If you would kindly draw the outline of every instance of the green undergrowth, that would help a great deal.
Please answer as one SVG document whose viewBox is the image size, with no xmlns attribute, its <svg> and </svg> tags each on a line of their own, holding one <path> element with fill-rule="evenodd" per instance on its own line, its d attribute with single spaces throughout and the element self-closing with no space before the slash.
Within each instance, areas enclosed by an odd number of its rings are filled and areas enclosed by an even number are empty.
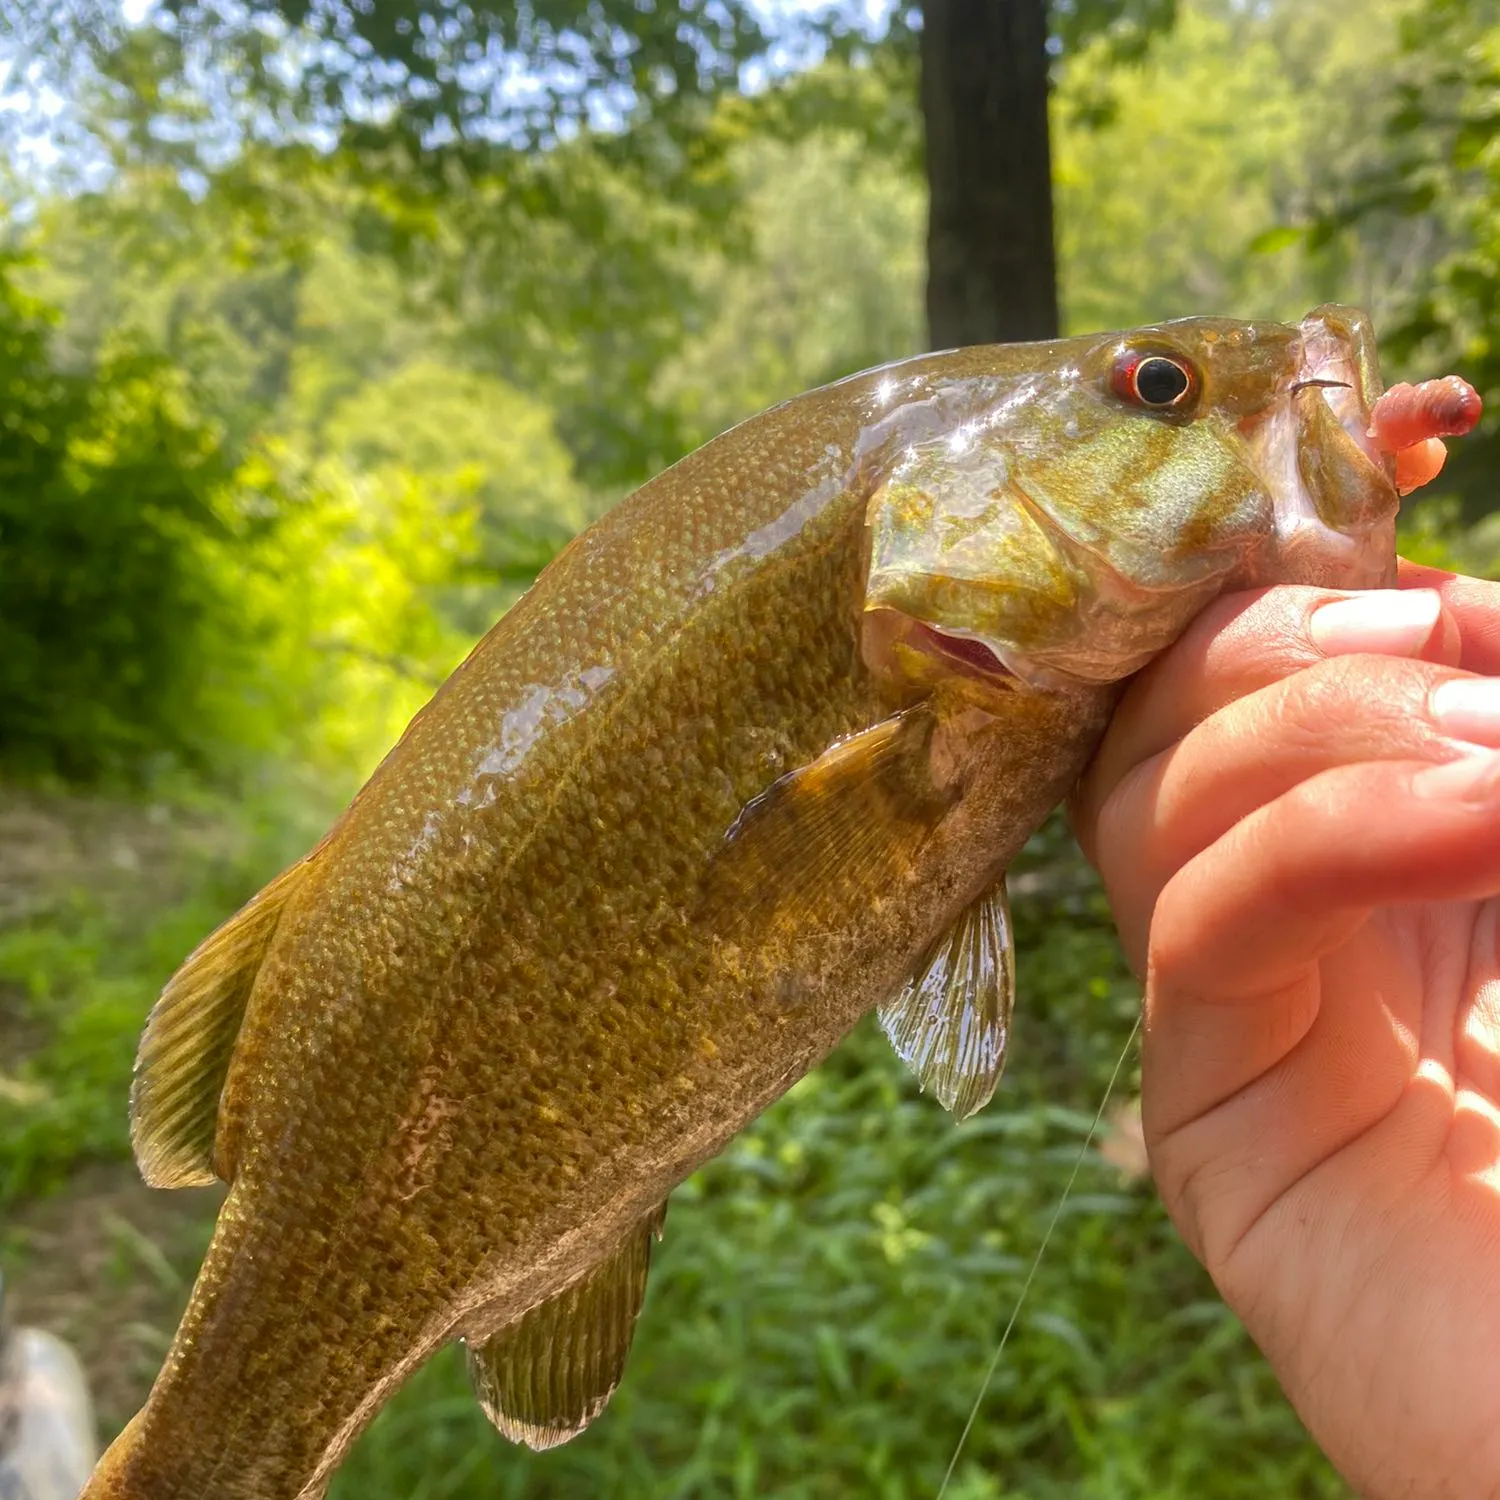
<svg viewBox="0 0 1500 1500">
<path fill-rule="evenodd" d="M 168 800 L 128 805 L 74 833 L 86 860 L 109 849 L 127 862 L 45 888 L 24 913 L 0 922 L 0 1207 L 53 1191 L 81 1165 L 129 1156 L 127 1101 L 136 1042 L 146 1015 L 165 981 L 196 943 L 314 838 L 322 799 L 301 789 L 283 789 L 265 806 L 177 787 Z M 55 838 L 68 826 L 69 798 L 56 795 L 36 799 L 46 818 L 37 818 L 45 835 Z M 132 839 L 149 842 L 144 859 L 133 852 Z"/>
</svg>

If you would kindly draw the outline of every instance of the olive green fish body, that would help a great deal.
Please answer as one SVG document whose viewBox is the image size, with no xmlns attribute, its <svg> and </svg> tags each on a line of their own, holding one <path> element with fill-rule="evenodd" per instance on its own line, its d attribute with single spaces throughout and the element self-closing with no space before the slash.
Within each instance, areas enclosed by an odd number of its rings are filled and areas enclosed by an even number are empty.
<svg viewBox="0 0 1500 1500">
<path fill-rule="evenodd" d="M 1202 376 L 1202 420 L 1133 410 L 1112 386 L 1123 355 L 1105 338 L 930 355 L 811 393 L 738 427 L 652 482 L 573 543 L 423 710 L 324 843 L 197 952 L 165 992 L 144 1042 L 135 1104 L 138 1153 L 150 1181 L 232 1183 L 191 1302 L 148 1404 L 101 1462 L 87 1500 L 271 1500 L 318 1493 L 355 1434 L 414 1365 L 454 1335 L 493 1355 L 477 1367 L 482 1397 L 507 1431 L 542 1446 L 584 1425 L 618 1378 L 653 1230 L 668 1192 L 829 1051 L 862 1015 L 902 993 L 914 1004 L 886 1025 L 912 1064 L 952 1083 L 964 1113 L 994 1089 L 1010 1001 L 999 880 L 1021 843 L 1068 790 L 1101 734 L 1121 681 L 1222 587 L 1276 574 L 1278 492 L 1253 448 L 1300 367 L 1297 333 L 1207 322 L 1153 330 Z M 953 985 L 933 946 L 952 931 L 987 961 L 988 1053 L 934 1060 L 918 1002 Z M 604 1319 L 603 1353 L 535 1377 L 536 1392 L 516 1398 L 516 1370 L 565 1359 L 571 1323 Z M 1118 524 L 1084 493 L 1102 474 L 1122 497 Z M 1359 568 L 1384 569 L 1382 534 L 1349 543 Z M 1180 556 L 1170 565 L 1147 520 L 1155 508 Z M 1308 570 L 1331 567 L 1302 531 Z M 537 1309 L 562 1309 L 528 1344 Z"/>
</svg>

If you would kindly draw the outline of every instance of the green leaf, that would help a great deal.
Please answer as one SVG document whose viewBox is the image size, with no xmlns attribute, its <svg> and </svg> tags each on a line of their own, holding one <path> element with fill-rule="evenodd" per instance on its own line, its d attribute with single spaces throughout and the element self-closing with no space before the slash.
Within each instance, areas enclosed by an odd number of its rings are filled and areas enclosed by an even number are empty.
<svg viewBox="0 0 1500 1500">
<path fill-rule="evenodd" d="M 1305 226 L 1279 225 L 1263 231 L 1255 236 L 1247 246 L 1248 253 L 1260 255 L 1273 254 L 1297 245 L 1307 243 L 1308 232 Z"/>
</svg>

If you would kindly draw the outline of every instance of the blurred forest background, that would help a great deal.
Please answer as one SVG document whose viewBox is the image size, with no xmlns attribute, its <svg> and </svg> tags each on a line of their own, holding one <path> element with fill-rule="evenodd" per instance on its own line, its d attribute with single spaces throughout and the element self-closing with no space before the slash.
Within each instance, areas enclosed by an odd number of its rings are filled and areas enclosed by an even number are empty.
<svg viewBox="0 0 1500 1500">
<path fill-rule="evenodd" d="M 212 1193 L 148 1194 L 129 1166 L 125 1108 L 135 1037 L 160 983 L 201 935 L 314 840 L 434 687 L 570 536 L 637 483 L 738 419 L 805 388 L 927 346 L 927 255 L 919 13 L 612 0 L 487 10 L 440 3 L 0 3 L 0 1234 L 22 1315 L 75 1339 L 90 1364 L 107 1436 L 130 1415 L 163 1355 L 216 1209 Z M 479 1497 L 932 1496 L 1139 1003 L 1095 887 L 1054 826 L 1037 839 L 1017 899 L 1022 1013 L 1010 1071 L 993 1106 L 956 1129 L 865 1029 L 677 1194 L 624 1387 L 584 1438 L 541 1458 L 507 1446 L 483 1422 L 452 1350 L 423 1371 L 376 1422 L 333 1487 L 340 1500 Z M 1059 314 L 1069 332 L 1199 313 L 1296 318 L 1326 298 L 1365 304 L 1381 329 L 1388 379 L 1461 371 L 1500 412 L 1500 9 L 1494 0 L 1053 0 L 1046 51 Z M 1128 1132 L 1088 1157 L 962 1460 L 950 1498 L 1343 1496 L 1245 1336 L 1180 1246 L 1129 1159 Z M 1407 550 L 1484 572 L 1499 559 L 1500 425 L 1491 417 L 1408 521 Z M 927 16 L 961 24 L 963 4 L 931 0 Z"/>
</svg>

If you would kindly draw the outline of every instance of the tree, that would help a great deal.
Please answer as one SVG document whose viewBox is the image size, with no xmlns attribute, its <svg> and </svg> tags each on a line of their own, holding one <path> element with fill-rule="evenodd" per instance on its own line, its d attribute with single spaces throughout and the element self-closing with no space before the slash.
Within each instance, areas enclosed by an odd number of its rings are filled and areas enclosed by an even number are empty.
<svg viewBox="0 0 1500 1500">
<path fill-rule="evenodd" d="M 206 551 L 225 528 L 213 500 L 225 469 L 220 441 L 190 404 L 175 372 L 160 358 L 119 341 L 102 353 L 96 373 L 76 374 L 53 369 L 47 344 L 57 313 L 19 288 L 21 266 L 5 255 L 0 260 L 0 593 L 0 758 L 9 769 L 56 770 L 81 780 L 118 770 L 136 772 L 151 753 L 163 750 L 190 758 L 201 748 L 202 687 L 214 653 L 207 624 L 218 607 Z"/>
<path fill-rule="evenodd" d="M 1050 338 L 1059 332 L 1048 98 L 1053 64 L 1091 36 L 1105 33 L 1116 59 L 1138 54 L 1151 34 L 1173 20 L 1174 0 L 922 0 L 920 92 L 925 125 L 929 203 L 927 308 L 931 346 L 937 348 L 984 342 Z"/>
<path fill-rule="evenodd" d="M 925 0 L 921 41 L 921 98 L 926 127 L 926 160 L 929 191 L 927 313 L 932 347 L 1056 336 L 1058 324 L 1048 120 L 1047 0 Z"/>
<path fill-rule="evenodd" d="M 0 0 L 0 17 L 38 59 L 92 59 L 95 106 L 129 118 L 110 150 L 170 148 L 197 170 L 211 172 L 227 147 L 272 137 L 337 143 L 329 158 L 417 208 L 499 182 L 534 215 L 560 211 L 514 157 L 589 133 L 607 160 L 647 196 L 684 201 L 721 220 L 732 196 L 709 106 L 756 62 L 765 73 L 774 42 L 783 56 L 889 48 L 919 61 L 930 198 L 928 305 L 931 342 L 940 345 L 1047 336 L 1058 328 L 1047 115 L 1050 70 L 1084 38 L 1104 31 L 1124 56 L 1172 16 L 1174 0 L 932 0 L 897 11 L 883 42 L 860 34 L 836 8 L 797 22 L 783 16 L 773 37 L 749 0 L 704 5 L 695 0 L 550 0 L 473 5 L 457 0 L 247 0 L 165 0 L 144 27 L 124 24 L 117 0 Z"/>
<path fill-rule="evenodd" d="M 1354 230 L 1364 239 L 1382 238 L 1419 246 L 1418 273 L 1393 308 L 1385 348 L 1416 374 L 1427 375 L 1454 369 L 1474 383 L 1486 403 L 1486 421 L 1478 434 L 1458 446 L 1447 479 L 1459 493 L 1469 519 L 1500 511 L 1495 472 L 1500 464 L 1500 428 L 1493 415 L 1500 400 L 1500 343 L 1495 310 L 1500 306 L 1500 36 L 1493 0 L 1424 0 L 1403 20 L 1401 58 L 1386 80 L 1389 93 L 1379 114 L 1378 148 L 1335 188 L 1334 205 L 1310 224 L 1310 241 L 1321 244 Z"/>
</svg>

